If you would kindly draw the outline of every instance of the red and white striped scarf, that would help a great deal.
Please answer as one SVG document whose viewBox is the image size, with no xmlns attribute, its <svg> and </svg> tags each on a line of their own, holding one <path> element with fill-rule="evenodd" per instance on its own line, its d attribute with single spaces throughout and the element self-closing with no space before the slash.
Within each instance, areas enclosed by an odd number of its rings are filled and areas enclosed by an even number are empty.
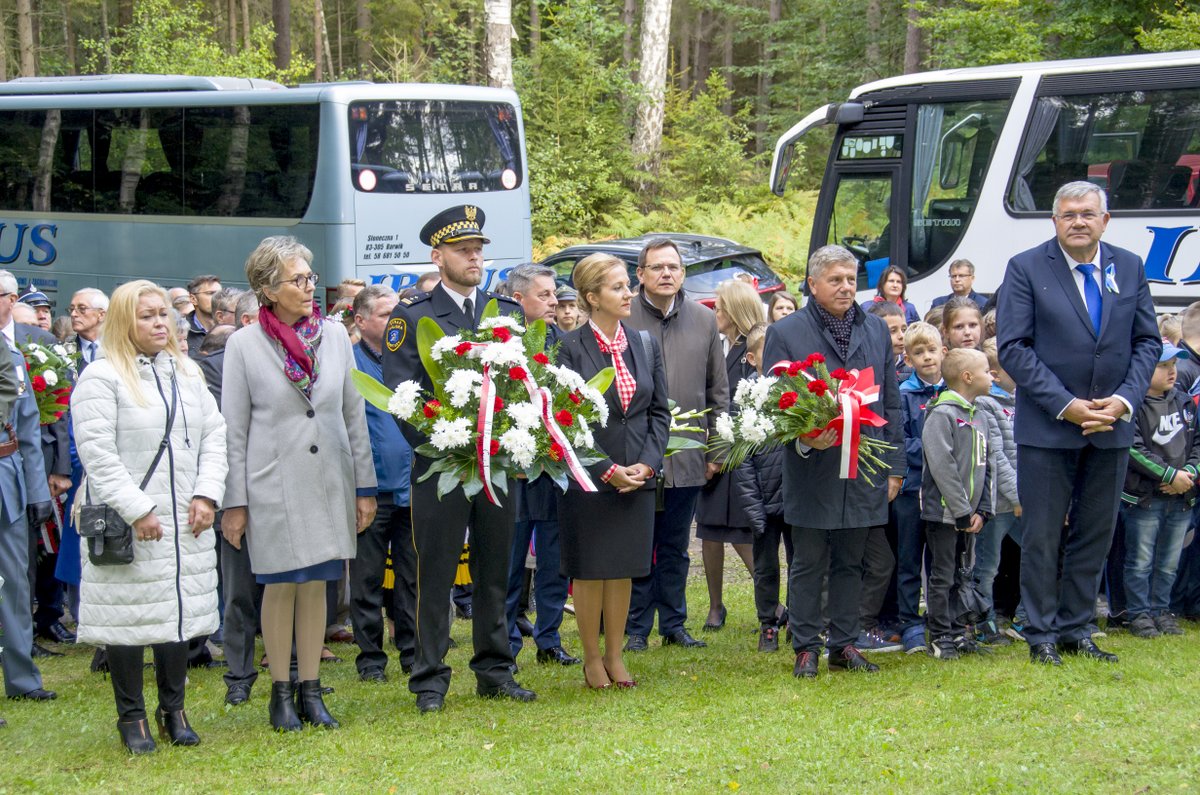
<svg viewBox="0 0 1200 795">
<path fill-rule="evenodd" d="M 615 382 L 620 403 L 623 411 L 627 411 L 636 391 L 636 380 L 627 368 L 622 355 L 628 346 L 628 342 L 622 325 L 618 323 L 614 339 L 610 342 L 604 334 L 594 322 L 589 321 L 592 330 L 600 350 L 602 354 L 611 355 L 615 372 Z"/>
</svg>

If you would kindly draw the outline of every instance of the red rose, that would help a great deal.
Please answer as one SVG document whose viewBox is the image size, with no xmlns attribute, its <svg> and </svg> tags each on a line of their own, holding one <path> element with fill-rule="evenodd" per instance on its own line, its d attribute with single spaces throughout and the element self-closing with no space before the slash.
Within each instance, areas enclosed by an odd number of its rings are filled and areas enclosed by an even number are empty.
<svg viewBox="0 0 1200 795">
<path fill-rule="evenodd" d="M 787 372 L 791 369 L 786 365 L 781 364 L 776 366 L 772 370 L 772 374 L 776 376 L 781 376 Z"/>
<path fill-rule="evenodd" d="M 65 395 L 56 399 L 56 403 L 64 406 L 68 406 L 70 401 L 69 395 Z"/>
<path fill-rule="evenodd" d="M 833 371 L 829 374 L 834 378 L 838 380 L 845 380 L 849 378 L 849 373 L 843 368 L 839 368 Z"/>
<path fill-rule="evenodd" d="M 564 456 L 564 449 L 556 442 L 552 442 L 549 449 L 549 455 L 552 460 L 557 462 L 562 460 Z"/>
<path fill-rule="evenodd" d="M 32 377 L 32 386 L 35 392 L 44 392 L 47 387 L 46 381 L 44 377 L 40 375 Z"/>
<path fill-rule="evenodd" d="M 454 348 L 455 353 L 459 356 L 466 356 L 471 349 L 473 345 L 469 342 L 463 342 L 458 345 Z"/>
<path fill-rule="evenodd" d="M 490 455 L 495 456 L 499 453 L 500 447 L 498 440 L 492 439 L 490 445 Z"/>
<path fill-rule="evenodd" d="M 822 354 L 813 352 L 810 356 L 811 363 L 825 363 L 826 359 Z"/>
<path fill-rule="evenodd" d="M 529 376 L 524 368 L 517 366 L 510 368 L 508 375 L 511 380 L 520 381 L 524 381 Z"/>
<path fill-rule="evenodd" d="M 574 422 L 574 418 L 570 411 L 565 409 L 555 413 L 555 418 L 558 423 L 563 426 L 571 426 Z"/>
<path fill-rule="evenodd" d="M 494 407 L 494 412 L 500 412 L 503 408 L 505 404 L 501 397 L 498 394 L 495 398 Z"/>
<path fill-rule="evenodd" d="M 793 391 L 789 391 L 782 394 L 779 400 L 779 408 L 782 410 L 786 410 L 795 404 L 798 399 L 798 394 Z"/>
<path fill-rule="evenodd" d="M 440 402 L 436 398 L 425 403 L 423 407 L 423 412 L 426 417 L 432 419 L 439 413 L 441 406 Z"/>
<path fill-rule="evenodd" d="M 569 399 L 576 405 L 580 405 L 583 399 L 578 391 L 574 391 L 568 394 Z"/>
<path fill-rule="evenodd" d="M 809 365 L 806 359 L 805 362 L 792 362 L 787 368 L 787 374 L 792 377 L 797 376 L 803 368 L 809 367 Z"/>
<path fill-rule="evenodd" d="M 542 365 L 547 365 L 551 362 L 546 354 L 542 352 L 538 352 L 532 357 L 534 361 Z"/>
<path fill-rule="evenodd" d="M 817 379 L 810 382 L 807 385 L 808 390 L 819 397 L 824 395 L 828 392 L 829 388 L 828 384 L 823 379 Z"/>
<path fill-rule="evenodd" d="M 501 326 L 492 329 L 492 335 L 494 339 L 500 342 L 508 342 L 511 338 L 511 332 L 508 328 Z"/>
</svg>

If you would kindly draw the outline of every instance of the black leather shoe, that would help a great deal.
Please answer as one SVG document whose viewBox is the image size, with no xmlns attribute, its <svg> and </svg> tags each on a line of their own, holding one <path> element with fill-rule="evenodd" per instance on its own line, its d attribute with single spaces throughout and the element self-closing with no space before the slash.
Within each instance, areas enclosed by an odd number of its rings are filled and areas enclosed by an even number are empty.
<svg viewBox="0 0 1200 795">
<path fill-rule="evenodd" d="M 320 680 L 300 681 L 297 696 L 297 715 L 303 721 L 319 727 L 331 729 L 339 728 L 340 724 L 328 711 L 323 701 Z"/>
<path fill-rule="evenodd" d="M 848 645 L 839 650 L 830 652 L 828 660 L 828 667 L 832 670 L 855 671 L 867 673 L 874 673 L 879 671 L 878 665 L 870 662 L 865 657 L 854 645 Z"/>
<path fill-rule="evenodd" d="M 68 630 L 61 622 L 56 621 L 45 627 L 37 629 L 37 636 L 45 640 L 57 643 L 72 644 L 76 642 L 76 635 Z"/>
<path fill-rule="evenodd" d="M 817 653 L 810 651 L 804 651 L 797 654 L 793 672 L 794 677 L 799 678 L 816 678 L 818 674 L 818 657 Z"/>
<path fill-rule="evenodd" d="M 156 749 L 156 745 L 150 734 L 147 719 L 143 718 L 135 721 L 118 721 L 117 727 L 124 745 L 131 754 L 138 755 L 153 753 Z"/>
<path fill-rule="evenodd" d="M 706 642 L 695 639 L 688 633 L 686 629 L 681 629 L 674 633 L 663 637 L 662 642 L 662 646 L 678 645 L 687 648 L 703 648 L 707 646 Z"/>
<path fill-rule="evenodd" d="M 167 712 L 160 707 L 155 711 L 155 716 L 161 738 L 168 739 L 172 745 L 187 746 L 195 746 L 200 744 L 200 739 L 190 725 L 183 710 Z"/>
<path fill-rule="evenodd" d="M 271 724 L 276 731 L 299 731 L 303 728 L 296 711 L 295 698 L 295 689 L 290 681 L 272 683 L 271 694 L 269 705 L 269 713 Z"/>
<path fill-rule="evenodd" d="M 520 614 L 517 618 L 515 624 L 519 632 L 522 637 L 532 637 L 534 633 L 534 626 L 525 614 Z"/>
<path fill-rule="evenodd" d="M 227 692 L 225 698 L 225 703 L 231 706 L 237 706 L 248 702 L 250 696 L 251 686 L 246 684 L 235 684 L 227 687 Z"/>
<path fill-rule="evenodd" d="M 418 695 L 416 699 L 416 706 L 420 713 L 429 713 L 442 712 L 444 705 L 444 696 L 435 692 L 423 692 Z"/>
<path fill-rule="evenodd" d="M 53 700 L 57 698 L 56 692 L 39 688 L 19 695 L 8 697 L 14 700 L 25 700 L 44 701 Z"/>
<path fill-rule="evenodd" d="M 580 664 L 581 660 L 569 654 L 560 646 L 556 646 L 545 649 L 539 649 L 536 656 L 537 662 L 542 664 L 549 663 L 555 663 L 566 666 Z"/>
<path fill-rule="evenodd" d="M 1077 641 L 1071 642 L 1061 642 L 1059 646 L 1062 653 L 1088 657 L 1099 661 L 1115 663 L 1119 660 L 1118 655 L 1101 650 L 1088 636 Z"/>
<path fill-rule="evenodd" d="M 494 688 L 486 689 L 481 686 L 477 688 L 477 694 L 482 697 L 489 698 L 503 698 L 521 702 L 533 702 L 536 698 L 536 692 L 522 687 L 514 681 L 510 680 Z"/>
<path fill-rule="evenodd" d="M 401 670 L 402 674 L 406 675 L 411 675 L 413 668 L 413 662 L 401 662 Z"/>
<path fill-rule="evenodd" d="M 640 635 L 629 635 L 626 643 L 624 647 L 625 652 L 641 652 L 648 650 L 648 642 L 646 636 Z"/>
<path fill-rule="evenodd" d="M 387 681 L 387 675 L 383 668 L 376 666 L 372 666 L 365 669 L 358 674 L 361 681 L 368 682 L 382 683 Z"/>
<path fill-rule="evenodd" d="M 63 653 L 47 649 L 35 642 L 32 647 L 31 652 L 31 658 L 49 658 L 53 657 L 64 656 Z"/>
<path fill-rule="evenodd" d="M 1060 666 L 1062 662 L 1061 658 L 1054 644 L 1049 642 L 1044 642 L 1031 645 L 1030 650 L 1030 662 L 1055 666 Z"/>
<path fill-rule="evenodd" d="M 471 620 L 473 617 L 473 606 L 468 602 L 467 604 L 455 606 L 455 612 L 458 619 L 465 620 Z"/>
<path fill-rule="evenodd" d="M 777 651 L 779 647 L 778 636 L 778 631 L 776 627 L 772 625 L 768 625 L 760 628 L 758 644 L 757 649 L 759 652 L 770 653 Z"/>
</svg>

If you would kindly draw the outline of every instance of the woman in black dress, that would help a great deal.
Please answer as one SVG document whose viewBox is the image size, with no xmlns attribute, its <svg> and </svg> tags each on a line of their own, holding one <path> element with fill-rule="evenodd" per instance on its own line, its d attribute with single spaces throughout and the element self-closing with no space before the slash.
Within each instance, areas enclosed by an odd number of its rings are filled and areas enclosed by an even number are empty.
<svg viewBox="0 0 1200 795">
<path fill-rule="evenodd" d="M 573 589 L 576 620 L 583 650 L 585 684 L 591 688 L 632 687 L 637 684 L 625 667 L 621 657 L 633 579 L 650 573 L 655 503 L 655 476 L 661 468 L 667 442 L 670 420 L 665 374 L 658 342 L 621 322 L 629 316 L 632 296 L 625 264 L 611 255 L 594 254 L 579 262 L 572 275 L 580 304 L 590 312 L 590 321 L 564 336 L 557 361 L 587 379 L 606 367 L 615 367 L 616 377 L 605 397 L 609 410 L 607 427 L 594 429 L 595 445 L 606 457 L 588 468 L 598 492 L 584 492 L 572 481 L 559 506 L 563 572 L 574 579 Z M 600 625 L 604 625 L 605 651 L 600 651 Z"/>
</svg>

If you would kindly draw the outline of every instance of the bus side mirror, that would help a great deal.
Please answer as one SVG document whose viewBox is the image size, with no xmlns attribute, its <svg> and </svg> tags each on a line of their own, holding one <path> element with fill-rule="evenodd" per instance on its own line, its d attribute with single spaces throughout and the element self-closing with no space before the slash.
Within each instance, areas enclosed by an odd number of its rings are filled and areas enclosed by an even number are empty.
<svg viewBox="0 0 1200 795">
<path fill-rule="evenodd" d="M 942 150 L 939 168 L 939 186 L 944 189 L 952 189 L 957 188 L 960 180 L 960 172 L 964 147 L 964 141 L 960 138 L 956 137 L 943 142 Z"/>
<path fill-rule="evenodd" d="M 828 123 L 840 125 L 847 125 L 856 124 L 862 122 L 865 116 L 865 107 L 862 103 L 854 102 L 837 103 L 831 106 L 827 118 Z"/>
</svg>

